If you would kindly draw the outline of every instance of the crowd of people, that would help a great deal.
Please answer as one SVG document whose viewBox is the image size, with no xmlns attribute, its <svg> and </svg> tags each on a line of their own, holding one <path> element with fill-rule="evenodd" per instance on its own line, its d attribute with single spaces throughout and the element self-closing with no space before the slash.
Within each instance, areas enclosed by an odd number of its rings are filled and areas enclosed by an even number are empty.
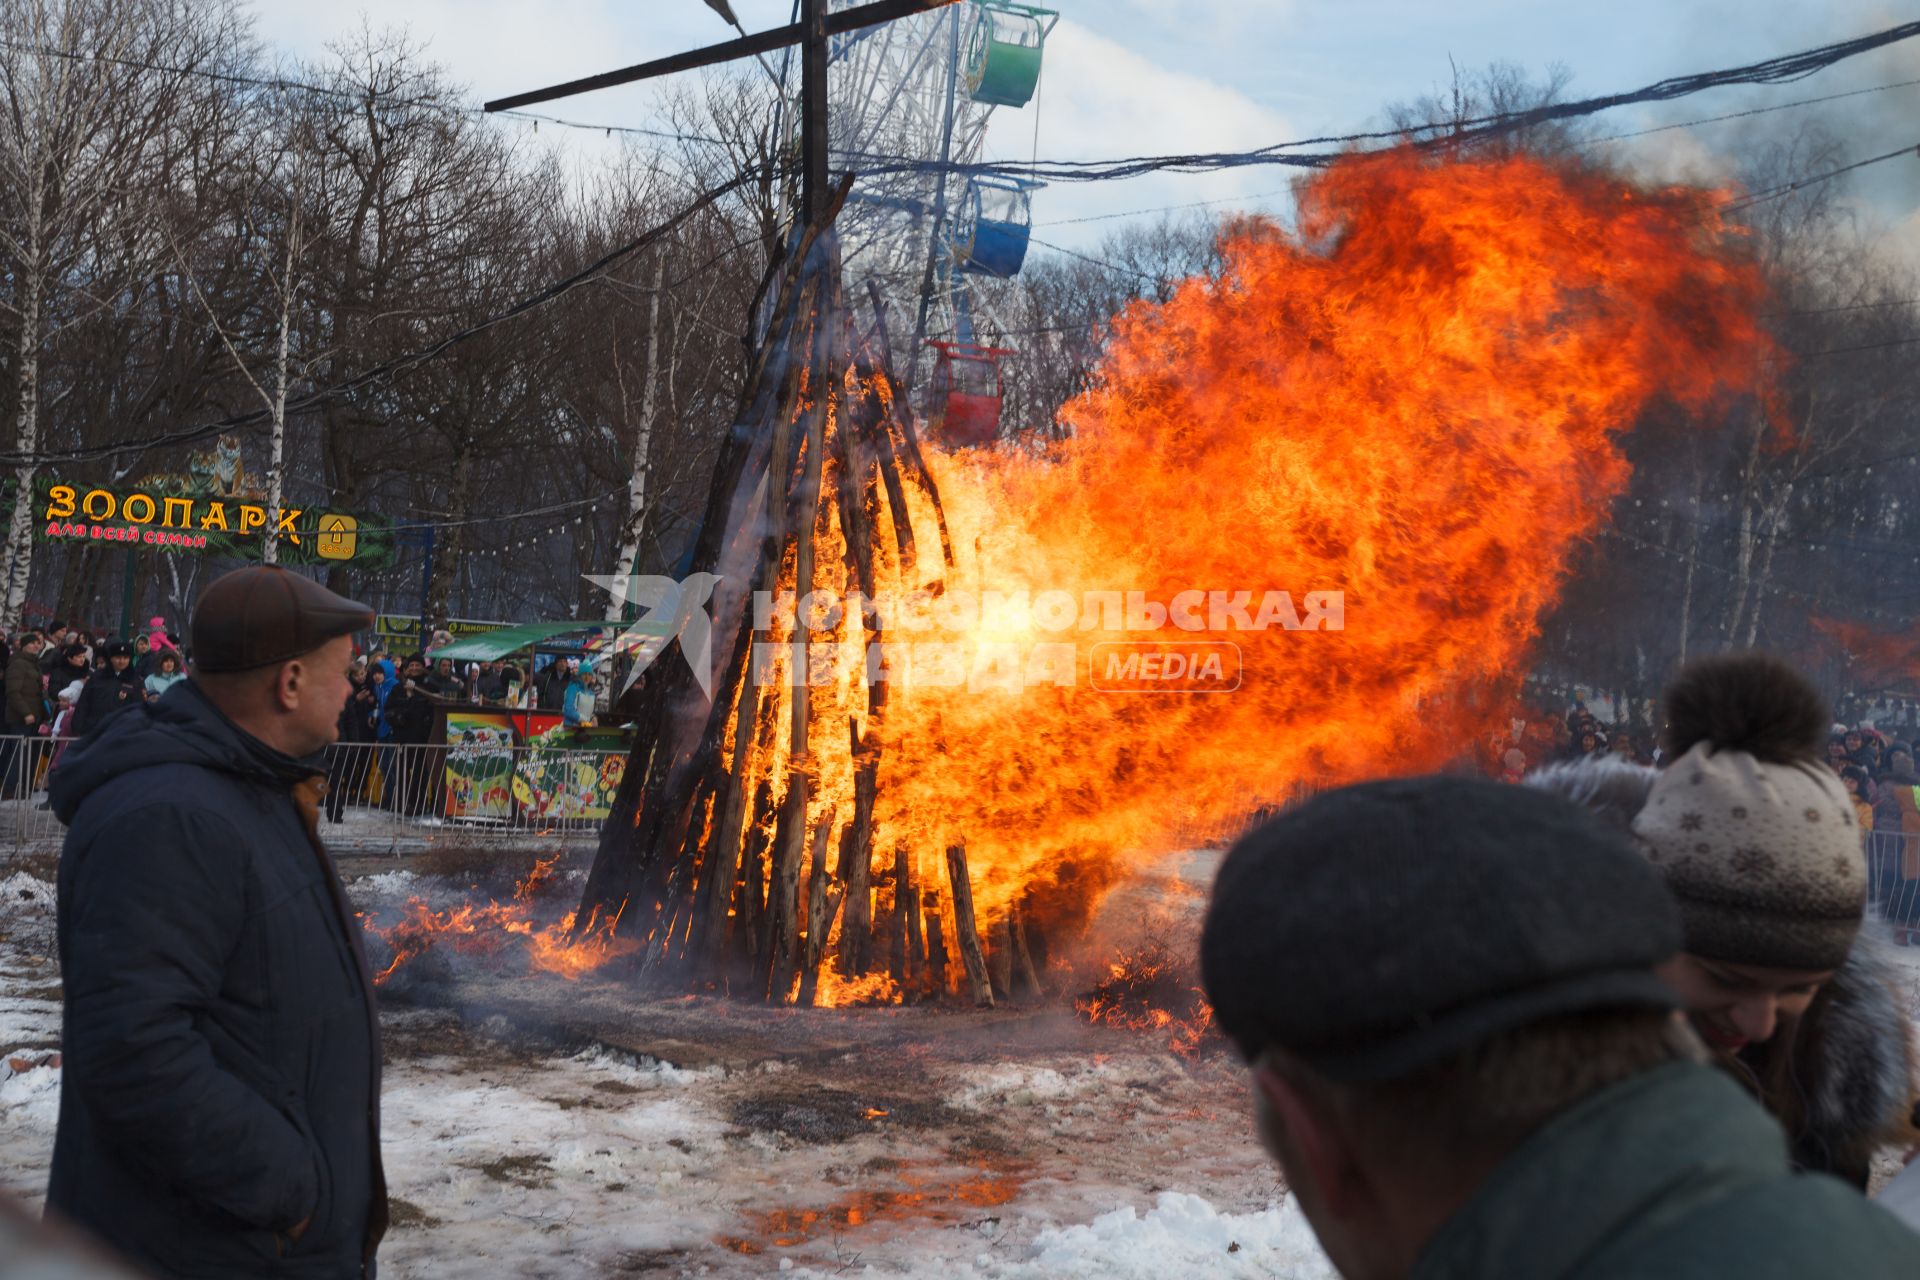
<svg viewBox="0 0 1920 1280">
<path fill-rule="evenodd" d="M 8 796 L 29 794 L 69 743 L 127 708 L 157 698 L 186 677 L 186 658 L 178 635 L 165 630 L 162 618 L 155 618 L 131 640 L 56 620 L 41 628 L 24 629 L 9 639 L 0 636 L 0 665 L 5 671 L 5 738 L 0 744 L 0 784 Z"/>
<path fill-rule="evenodd" d="M 339 714 L 337 742 L 329 748 L 326 811 L 331 822 L 343 822 L 346 806 L 371 800 L 374 778 L 380 779 L 378 804 L 406 816 L 418 816 L 432 809 L 435 781 L 442 776 L 444 751 L 431 749 L 436 703 L 529 708 L 559 713 L 565 726 L 579 729 L 595 723 L 601 686 L 591 661 L 556 655 L 537 671 L 529 687 L 519 666 L 509 661 L 457 662 L 415 651 L 398 658 L 383 647 L 355 660 L 348 674 L 351 689 Z"/>
<path fill-rule="evenodd" d="M 329 749 L 328 816 L 339 823 L 348 803 L 370 802 L 415 817 L 427 811 L 439 762 L 427 760 L 421 751 L 432 739 L 436 703 L 530 708 L 559 714 L 567 727 L 591 726 L 599 713 L 603 689 L 592 660 L 566 656 L 546 658 L 529 678 L 514 661 L 457 662 L 377 647 L 355 659 L 349 677 L 352 688 L 338 717 L 336 744 Z M 186 677 L 190 658 L 180 638 L 156 618 L 131 639 L 59 620 L 0 639 L 0 669 L 6 670 L 4 736 L 0 738 L 0 784 L 7 799 L 39 791 L 69 744 L 128 707 L 155 700 Z"/>
</svg>

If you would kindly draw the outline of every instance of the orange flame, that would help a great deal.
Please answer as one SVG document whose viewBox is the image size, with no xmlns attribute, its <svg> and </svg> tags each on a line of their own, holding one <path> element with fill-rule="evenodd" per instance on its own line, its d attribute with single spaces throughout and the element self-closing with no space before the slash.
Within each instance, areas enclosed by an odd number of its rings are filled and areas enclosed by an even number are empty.
<svg viewBox="0 0 1920 1280">
<path fill-rule="evenodd" d="M 1220 271 L 1118 316 L 1097 381 L 1063 411 L 1073 433 L 1045 454 L 978 451 L 932 457 L 948 538 L 926 493 L 907 488 L 903 531 L 886 501 L 872 511 L 876 585 L 885 593 L 1091 601 L 1131 593 L 1160 607 L 1202 592 L 1204 631 L 1137 632 L 1083 611 L 1064 634 L 1022 617 L 944 619 L 937 634 L 888 629 L 888 641 L 950 641 L 970 673 L 1001 646 L 1067 645 L 1072 684 L 892 682 L 876 720 L 857 661 L 810 674 L 807 756 L 791 761 L 787 717 L 731 724 L 723 756 L 742 746 L 746 787 L 768 825 L 793 777 L 807 777 L 817 868 L 799 889 L 839 894 L 839 832 L 858 810 L 855 745 L 880 749 L 866 920 L 885 918 L 894 851 L 930 901 L 947 895 L 945 848 L 965 844 L 979 928 L 1077 921 L 1138 864 L 1310 784 L 1432 768 L 1466 752 L 1504 723 L 1544 613 L 1629 476 L 1619 441 L 1651 407 L 1670 404 L 1706 423 L 1742 395 L 1772 414 L 1763 280 L 1711 191 L 1640 188 L 1598 169 L 1526 156 L 1442 158 L 1401 151 L 1342 160 L 1300 186 L 1298 232 L 1247 221 L 1222 238 Z M 1241 673 L 1233 691 L 1150 695 L 1091 688 L 1097 644 L 1140 639 L 1232 645 Z M 808 463 L 821 478 L 812 587 L 845 599 L 856 591 L 834 504 L 868 484 L 856 447 Z M 1212 602 L 1258 606 L 1276 593 L 1342 592 L 1343 630 L 1259 629 Z M 815 999 L 830 1006 L 899 998 L 889 979 L 841 980 L 826 966 Z M 438 918 L 421 907 L 393 931 L 397 945 L 471 929 L 465 910 Z M 824 438 L 862 396 L 886 393 L 849 370 Z M 862 612 L 847 609 L 829 638 L 862 655 Z M 525 903 L 514 902 L 485 924 L 533 937 Z M 1161 1029 L 1198 1041 L 1205 1022 L 1165 1011 Z M 837 954 L 842 914 L 814 955 Z M 777 581 L 790 589 L 799 571 L 789 553 Z M 589 928 L 617 954 L 613 922 Z M 795 637 L 776 621 L 775 646 Z"/>
<path fill-rule="evenodd" d="M 1214 1030 L 1213 1010 L 1200 989 L 1192 984 L 1163 942 L 1154 941 L 1111 962 L 1107 974 L 1087 996 L 1075 1001 L 1075 1009 L 1095 1025 L 1167 1036 L 1169 1047 L 1184 1057 L 1197 1057 Z"/>
<path fill-rule="evenodd" d="M 570 911 L 559 922 L 540 927 L 533 922 L 534 901 L 542 886 L 551 880 L 559 859 L 558 853 L 542 861 L 517 885 L 511 902 L 469 903 L 437 912 L 418 896 L 409 898 L 399 922 L 383 929 L 362 916 L 364 929 L 390 946 L 394 958 L 374 979 L 375 986 L 384 985 L 403 965 L 435 946 L 447 946 L 458 954 L 492 956 L 502 953 L 511 938 L 523 939 L 529 971 L 548 973 L 574 980 L 638 949 L 638 942 L 617 936 L 618 917 L 601 922 L 596 911 L 575 936 L 576 913 Z"/>
<path fill-rule="evenodd" d="M 901 991 L 885 971 L 871 973 L 855 979 L 846 979 L 829 964 L 822 967 L 819 975 L 815 1004 L 820 1007 L 846 1007 L 866 1005 L 881 1005 L 900 1003 Z"/>
<path fill-rule="evenodd" d="M 923 858 L 964 839 L 983 923 L 1032 894 L 1043 918 L 1077 914 L 1140 859 L 1174 846 L 1182 822 L 1223 823 L 1303 782 L 1435 768 L 1497 727 L 1578 544 L 1596 532 L 1629 473 L 1618 442 L 1651 405 L 1672 404 L 1706 422 L 1732 396 L 1759 396 L 1774 348 L 1755 322 L 1765 299 L 1760 272 L 1705 190 L 1645 190 L 1599 170 L 1523 156 L 1450 161 L 1401 152 L 1344 160 L 1302 185 L 1298 234 L 1253 221 L 1224 237 L 1219 277 L 1189 280 L 1164 304 L 1137 303 L 1118 319 L 1097 383 L 1064 410 L 1074 433 L 1049 454 L 967 452 L 934 460 L 958 564 L 948 588 L 1009 593 L 1139 591 L 1163 604 L 1182 591 L 1343 591 L 1344 631 L 1241 630 L 1197 637 L 1237 643 L 1245 671 L 1237 692 L 1178 696 L 1101 693 L 1086 688 L 1092 642 L 1141 637 L 1097 631 L 1043 637 L 1077 643 L 1078 687 L 993 691 L 908 685 L 889 691 L 875 849 L 905 844 Z M 830 739 L 817 768 L 827 803 L 848 812 L 850 760 Z"/>
</svg>

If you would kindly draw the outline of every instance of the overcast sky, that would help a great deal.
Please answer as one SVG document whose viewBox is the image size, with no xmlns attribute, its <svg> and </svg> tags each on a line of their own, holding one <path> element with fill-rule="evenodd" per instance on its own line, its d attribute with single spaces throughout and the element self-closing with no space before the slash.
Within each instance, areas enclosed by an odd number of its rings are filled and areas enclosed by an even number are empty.
<svg viewBox="0 0 1920 1280">
<path fill-rule="evenodd" d="M 989 155 L 1012 160 L 1038 153 L 1055 160 L 1243 149 L 1311 135 L 1349 132 L 1379 123 L 1384 105 L 1435 91 L 1450 82 L 1452 63 L 1468 69 L 1504 59 L 1539 74 L 1556 62 L 1573 72 L 1572 95 L 1592 96 L 1832 42 L 1920 18 L 1920 4 L 1846 0 L 1622 0 L 1580 5 L 1518 0 L 1056 0 L 1063 18 L 1049 46 L 1041 95 L 1028 109 L 997 111 L 988 140 Z M 701 0 L 384 0 L 365 21 L 408 30 L 478 101 L 627 65 L 725 38 L 731 33 Z M 1055 186 L 1035 197 L 1037 235 L 1061 245 L 1086 247 L 1120 222 L 1105 216 L 1200 201 L 1222 201 L 1216 208 L 1281 209 L 1293 170 L 1259 167 L 1212 175 L 1158 175 L 1122 182 Z M 1611 133 L 1920 78 L 1920 40 L 1912 40 L 1785 86 L 1713 91 L 1661 106 L 1617 111 L 1602 120 Z M 1841 133 L 1856 158 L 1920 143 L 1920 83 L 1821 106 L 1760 116 L 1759 127 L 1787 127 L 1815 113 Z M 311 58 L 363 20 L 361 14 L 301 0 L 252 0 L 259 37 L 271 50 Z M 1876 166 L 1856 185 L 1863 213 L 1920 259 L 1920 157 Z M 1715 175 L 1717 154 L 1748 121 L 1669 132 L 1630 144 L 1636 162 L 1669 174 Z M 624 125 L 658 124 L 657 99 L 637 87 L 586 95 L 540 109 L 569 118 Z M 785 23 L 793 0 L 732 0 L 749 31 Z M 598 135 L 574 135 L 563 144 L 590 158 Z"/>
</svg>

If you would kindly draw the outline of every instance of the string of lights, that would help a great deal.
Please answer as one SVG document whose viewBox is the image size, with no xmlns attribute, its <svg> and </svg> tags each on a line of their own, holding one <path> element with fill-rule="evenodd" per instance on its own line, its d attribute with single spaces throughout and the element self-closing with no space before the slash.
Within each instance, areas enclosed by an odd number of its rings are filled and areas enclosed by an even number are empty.
<svg viewBox="0 0 1920 1280">
<path fill-rule="evenodd" d="M 392 525 L 394 531 L 404 531 L 461 527 L 483 524 L 503 524 L 598 505 L 625 494 L 628 486 L 622 485 L 606 493 L 588 498 L 553 504 L 511 513 L 493 513 L 483 516 L 433 521 L 409 521 Z M 580 523 L 577 516 L 572 523 Z"/>
</svg>

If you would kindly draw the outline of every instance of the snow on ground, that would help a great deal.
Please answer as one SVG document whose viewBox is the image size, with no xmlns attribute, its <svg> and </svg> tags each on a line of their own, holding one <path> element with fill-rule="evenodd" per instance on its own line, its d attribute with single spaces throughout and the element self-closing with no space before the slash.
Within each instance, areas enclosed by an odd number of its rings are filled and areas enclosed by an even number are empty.
<svg viewBox="0 0 1920 1280">
<path fill-rule="evenodd" d="M 1290 1205 L 1242 1215 L 1221 1214 L 1205 1200 L 1192 1194 L 1162 1192 L 1153 1209 L 1143 1215 L 1124 1207 L 1095 1219 L 1091 1224 L 1044 1230 L 1034 1242 L 1032 1260 L 1000 1266 L 989 1263 L 985 1274 L 1007 1280 L 1047 1277 L 1104 1277 L 1108 1280 L 1157 1280 L 1170 1275 L 1205 1274 L 1213 1277 L 1334 1276 L 1304 1217 Z"/>
<path fill-rule="evenodd" d="M 1230 1063 L 1187 1064 L 1144 1038 L 1135 1052 L 1101 1054 L 1005 1049 L 996 1044 L 974 1061 L 868 1053 L 788 1054 L 770 1041 L 757 1061 L 677 1065 L 621 1049 L 526 1043 L 502 1016 L 470 1026 L 444 1010 L 384 1009 L 388 1058 L 383 1095 L 383 1147 L 396 1221 L 381 1250 L 382 1274 L 392 1278 L 609 1275 L 796 1276 L 1162 1277 L 1192 1275 L 1317 1280 L 1333 1275 L 1252 1138 L 1243 1083 Z M 51 940 L 52 886 L 19 873 L 0 880 L 0 1190 L 37 1207 L 45 1185 L 59 1098 L 59 987 Z M 387 910 L 418 894 L 438 903 L 465 889 L 397 870 L 355 882 L 361 908 Z M 550 979 L 555 1002 L 581 990 Z"/>
</svg>

